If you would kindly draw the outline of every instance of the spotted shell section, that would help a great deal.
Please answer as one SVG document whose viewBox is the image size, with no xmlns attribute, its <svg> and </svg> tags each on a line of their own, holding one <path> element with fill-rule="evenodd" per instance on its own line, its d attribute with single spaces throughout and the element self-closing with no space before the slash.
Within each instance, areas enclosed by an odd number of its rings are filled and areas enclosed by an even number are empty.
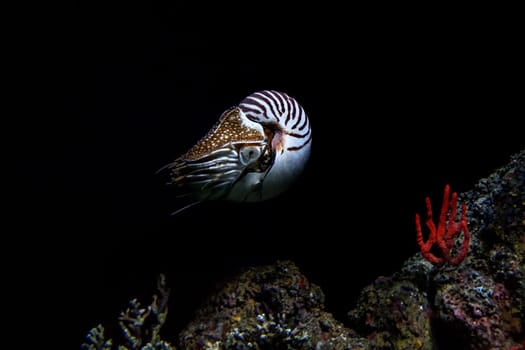
<svg viewBox="0 0 525 350">
<path fill-rule="evenodd" d="M 216 150 L 222 148 L 229 143 L 246 142 L 260 142 L 264 140 L 264 133 L 254 128 L 249 127 L 247 121 L 243 120 L 241 116 L 241 110 L 238 108 L 233 108 L 224 112 L 217 123 L 212 128 L 202 139 L 198 141 L 196 145 L 187 152 L 182 158 L 186 160 L 195 160 L 207 155 Z"/>
</svg>

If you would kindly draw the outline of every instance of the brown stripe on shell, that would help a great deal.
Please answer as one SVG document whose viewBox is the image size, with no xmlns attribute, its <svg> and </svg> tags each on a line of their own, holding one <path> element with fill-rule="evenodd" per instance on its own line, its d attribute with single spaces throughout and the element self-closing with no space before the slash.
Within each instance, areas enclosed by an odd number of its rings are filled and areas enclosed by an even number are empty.
<svg viewBox="0 0 525 350">
<path fill-rule="evenodd" d="M 287 124 L 291 116 L 295 115 L 296 111 L 296 102 L 288 96 L 286 96 L 288 99 L 288 101 L 287 101 L 289 105 L 289 111 L 288 115 L 286 119 L 286 123 L 284 124 Z M 294 128 L 293 126 L 292 129 Z"/>
<path fill-rule="evenodd" d="M 304 113 L 304 109 L 302 112 L 305 116 L 304 121 L 299 127 L 298 130 L 301 131 L 306 127 L 308 123 L 308 119 L 305 112 Z"/>
<path fill-rule="evenodd" d="M 261 104 L 258 100 L 251 96 L 250 96 L 248 97 L 247 97 L 241 102 L 240 107 L 243 111 L 253 111 L 259 115 L 262 115 L 264 118 L 269 119 L 269 118 L 266 114 L 266 110 L 265 106 Z M 246 104 L 251 104 L 256 106 L 260 108 L 262 110 L 258 111 L 257 111 L 252 108 L 251 108 L 244 106 Z"/>
<path fill-rule="evenodd" d="M 312 137 L 311 133 L 309 137 L 303 144 L 302 144 L 299 146 L 288 147 L 287 150 L 288 151 L 296 151 L 301 149 L 307 145 L 307 144 L 311 142 Z"/>
<path fill-rule="evenodd" d="M 266 91 L 261 91 L 254 94 L 258 95 L 260 99 L 264 101 L 268 106 L 271 110 L 271 113 L 276 120 L 279 121 L 279 119 L 280 115 L 276 109 L 276 106 L 272 103 L 273 99 L 271 95 Z"/>
<path fill-rule="evenodd" d="M 293 126 L 292 125 L 292 129 L 296 129 L 298 125 L 301 122 L 302 118 L 301 118 L 304 114 L 305 118 L 303 119 L 307 119 L 305 115 L 304 111 L 301 107 L 299 105 L 296 113 L 294 109 L 294 114 L 297 113 L 297 120 Z M 298 104 L 295 100 L 294 103 L 294 104 Z"/>
<path fill-rule="evenodd" d="M 268 91 L 272 96 L 273 94 L 274 102 L 275 100 L 278 104 L 278 109 L 281 116 L 284 114 L 285 110 L 285 103 L 283 99 L 282 94 L 272 90 L 269 90 L 271 91 Z"/>
<path fill-rule="evenodd" d="M 307 132 L 303 134 L 295 133 L 288 132 L 287 135 L 298 138 L 303 138 L 307 136 L 311 133 L 311 129 L 309 128 Z"/>
</svg>

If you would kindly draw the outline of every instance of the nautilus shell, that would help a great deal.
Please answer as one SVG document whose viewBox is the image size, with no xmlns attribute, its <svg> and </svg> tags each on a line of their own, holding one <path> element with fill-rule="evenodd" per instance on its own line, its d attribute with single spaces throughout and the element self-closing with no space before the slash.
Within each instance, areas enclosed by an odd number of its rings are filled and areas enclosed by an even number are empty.
<svg viewBox="0 0 525 350">
<path fill-rule="evenodd" d="M 289 188 L 302 172 L 309 158 L 312 140 L 312 133 L 309 120 L 305 112 L 296 100 L 284 93 L 270 90 L 264 90 L 249 95 L 238 105 L 225 111 L 210 131 L 187 152 L 161 169 L 169 171 L 169 184 L 175 186 L 180 196 L 189 196 L 196 203 L 206 200 L 218 199 L 253 202 L 265 200 L 276 196 Z"/>
</svg>

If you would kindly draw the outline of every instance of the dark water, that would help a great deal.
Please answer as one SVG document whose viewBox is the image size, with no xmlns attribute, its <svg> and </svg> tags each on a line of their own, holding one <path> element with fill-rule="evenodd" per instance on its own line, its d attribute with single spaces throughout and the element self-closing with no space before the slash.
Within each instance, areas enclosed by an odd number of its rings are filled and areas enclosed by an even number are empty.
<svg viewBox="0 0 525 350">
<path fill-rule="evenodd" d="M 39 209 L 31 227 L 49 223 L 54 232 L 38 241 L 52 245 L 48 259 L 64 256 L 57 265 L 73 271 L 57 269 L 61 292 L 72 296 L 70 317 L 79 317 L 79 337 L 100 322 L 112 322 L 130 298 L 136 297 L 149 304 L 159 272 L 166 273 L 172 292 L 168 329 L 180 330 L 215 284 L 243 267 L 271 263 L 278 259 L 293 259 L 311 281 L 320 285 L 325 293 L 327 308 L 343 321 L 362 288 L 381 275 L 388 275 L 400 268 L 403 261 L 419 250 L 415 242 L 414 213 L 424 211 L 424 197 L 429 195 L 437 207 L 445 184 L 450 183 L 453 191 L 466 191 L 525 146 L 515 118 L 519 98 L 509 81 L 513 52 L 502 50 L 498 63 L 477 54 L 483 49 L 472 41 L 469 47 L 443 45 L 437 53 L 423 44 L 413 35 L 399 41 L 394 34 L 369 33 L 370 38 L 356 37 L 349 56 L 342 57 L 337 49 L 313 44 L 303 47 L 307 54 L 322 48 L 327 55 L 343 59 L 325 62 L 295 58 L 269 63 L 203 63 L 216 39 L 174 28 L 168 11 L 130 9 L 132 17 L 118 17 L 114 9 L 102 16 L 90 7 L 79 12 L 101 18 L 103 31 L 80 30 L 66 87 L 64 117 L 37 121 L 29 138 L 33 142 L 30 171 L 23 167 L 21 175 L 32 206 Z M 313 132 L 312 156 L 304 175 L 289 192 L 271 201 L 247 205 L 214 202 L 198 205 L 172 218 L 169 213 L 183 206 L 154 172 L 192 146 L 207 131 L 224 110 L 260 88 L 281 90 L 296 98 L 309 114 Z M 75 286 L 64 293 L 63 282 Z M 136 16 L 138 27 L 128 26 Z"/>
</svg>

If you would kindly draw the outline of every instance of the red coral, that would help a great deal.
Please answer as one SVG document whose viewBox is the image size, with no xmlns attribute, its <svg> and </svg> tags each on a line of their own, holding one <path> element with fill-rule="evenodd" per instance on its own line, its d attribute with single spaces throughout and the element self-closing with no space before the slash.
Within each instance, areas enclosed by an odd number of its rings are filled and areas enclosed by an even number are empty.
<svg viewBox="0 0 525 350">
<path fill-rule="evenodd" d="M 446 263 L 457 265 L 463 261 L 468 252 L 470 237 L 466 221 L 466 204 L 463 202 L 461 218 L 458 223 L 454 222 L 457 212 L 457 192 L 453 193 L 449 202 L 450 185 L 446 184 L 445 188 L 442 206 L 437 230 L 432 217 L 432 209 L 430 199 L 426 197 L 427 217 L 425 222 L 430 231 L 427 241 L 424 243 L 419 214 L 416 214 L 416 221 L 417 243 L 419 244 L 421 251 L 423 257 L 434 265 L 439 265 Z M 464 234 L 464 239 L 457 255 L 452 257 L 450 252 L 454 244 L 454 237 L 460 234 L 462 230 Z M 436 242 L 442 256 L 436 256 L 431 250 Z M 448 226 L 446 224 L 446 218 L 450 207 L 450 212 Z"/>
</svg>

